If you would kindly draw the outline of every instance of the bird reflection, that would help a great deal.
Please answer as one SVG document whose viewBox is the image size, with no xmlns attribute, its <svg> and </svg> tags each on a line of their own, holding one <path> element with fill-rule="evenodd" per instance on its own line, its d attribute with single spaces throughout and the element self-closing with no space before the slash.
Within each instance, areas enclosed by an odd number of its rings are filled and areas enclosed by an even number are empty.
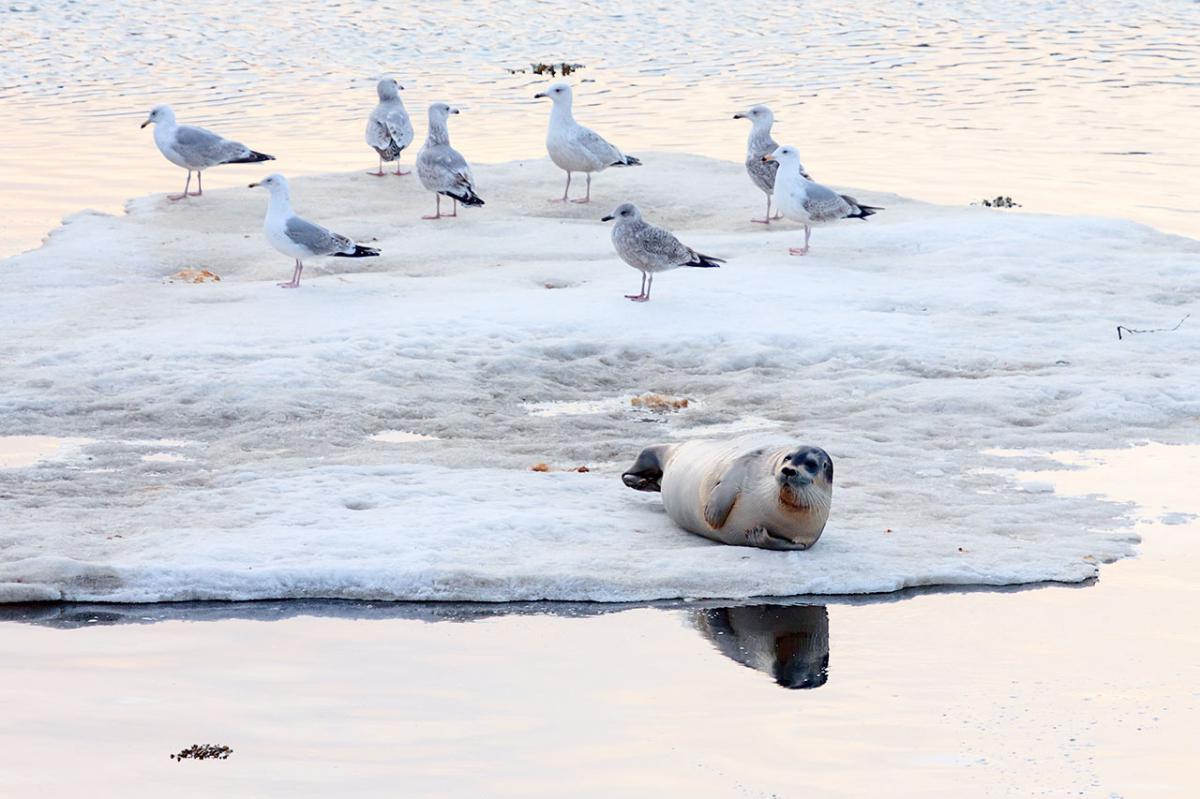
<svg viewBox="0 0 1200 799">
<path fill-rule="evenodd" d="M 792 689 L 816 688 L 825 684 L 828 677 L 829 645 L 829 626 L 827 608 L 821 605 L 758 605 L 709 609 L 691 612 L 693 624 L 722 654 L 744 665 L 770 675 L 779 685 Z"/>
</svg>

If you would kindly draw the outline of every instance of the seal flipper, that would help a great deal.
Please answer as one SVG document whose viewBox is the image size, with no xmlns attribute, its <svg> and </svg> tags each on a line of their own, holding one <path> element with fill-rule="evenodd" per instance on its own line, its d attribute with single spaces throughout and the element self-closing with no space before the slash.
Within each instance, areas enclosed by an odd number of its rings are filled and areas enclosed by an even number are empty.
<svg viewBox="0 0 1200 799">
<path fill-rule="evenodd" d="M 712 529 L 717 530 L 724 526 L 737 501 L 746 477 L 756 459 L 761 455 L 761 451 L 757 450 L 740 457 L 733 461 L 719 481 L 711 489 L 703 510 L 705 521 Z"/>
<path fill-rule="evenodd" d="M 666 452 L 671 445 L 658 445 L 644 448 L 633 465 L 621 476 L 625 485 L 636 490 L 648 492 L 661 492 L 661 482 L 665 460 Z"/>
<path fill-rule="evenodd" d="M 808 549 L 808 545 L 791 541 L 771 535 L 766 528 L 761 526 L 745 532 L 747 546 L 780 551 L 802 551 Z"/>
</svg>

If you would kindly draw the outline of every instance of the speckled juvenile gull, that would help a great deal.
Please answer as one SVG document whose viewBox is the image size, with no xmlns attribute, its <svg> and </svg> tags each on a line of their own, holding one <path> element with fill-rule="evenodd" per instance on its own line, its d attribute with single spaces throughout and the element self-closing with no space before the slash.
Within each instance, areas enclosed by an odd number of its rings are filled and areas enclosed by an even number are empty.
<svg viewBox="0 0 1200 799">
<path fill-rule="evenodd" d="M 612 231 L 612 242 L 620 257 L 627 263 L 642 272 L 642 284 L 640 294 L 624 296 L 637 302 L 649 301 L 654 274 L 681 267 L 712 268 L 724 263 L 723 259 L 701 254 L 683 244 L 671 233 L 644 221 L 639 208 L 630 202 L 619 205 L 610 215 L 603 217 L 601 221 L 617 220 Z"/>
<path fill-rule="evenodd" d="M 778 162 L 764 160 L 764 156 L 772 154 L 779 146 L 770 133 L 775 119 L 773 113 L 766 105 L 756 105 L 743 112 L 734 115 L 733 119 L 747 119 L 751 121 L 752 126 L 748 139 L 745 167 L 753 183 L 767 195 L 767 212 L 763 219 L 751 219 L 752 222 L 768 224 L 774 219 L 782 218 L 778 214 L 772 218 L 771 209 Z M 801 163 L 800 172 L 811 181 L 811 177 Z"/>
<path fill-rule="evenodd" d="M 620 150 L 593 131 L 577 123 L 572 114 L 572 89 L 567 83 L 556 83 L 543 92 L 536 94 L 535 99 L 549 97 L 553 103 L 546 141 L 547 149 L 552 161 L 567 172 L 567 181 L 561 201 L 567 201 L 572 172 L 584 172 L 587 176 L 587 189 L 585 198 L 573 200 L 579 203 L 590 203 L 590 186 L 592 173 L 602 171 L 611 166 L 641 166 L 640 159 L 623 154 Z"/>
<path fill-rule="evenodd" d="M 440 196 L 444 195 L 452 198 L 453 210 L 448 216 L 457 216 L 457 203 L 461 202 L 467 206 L 483 206 L 484 202 L 476 193 L 473 175 L 469 165 L 461 154 L 450 145 L 447 121 L 450 114 L 460 114 L 459 110 L 439 101 L 431 105 L 428 112 L 429 124 L 427 138 L 416 159 L 416 166 L 419 178 L 426 189 L 435 193 L 436 203 L 435 215 L 421 217 L 425 219 L 438 219 L 442 217 L 440 210 Z"/>
<path fill-rule="evenodd" d="M 260 182 L 249 184 L 251 188 L 262 186 L 269 190 L 269 202 L 264 224 L 264 232 L 269 243 L 280 252 L 295 259 L 295 269 L 291 281 L 277 285 L 284 288 L 295 288 L 299 286 L 303 265 L 301 259 L 318 256 L 352 257 L 356 258 L 378 256 L 381 250 L 359 244 L 344 236 L 297 216 L 292 210 L 288 183 L 282 175 L 272 174 Z"/>
<path fill-rule="evenodd" d="M 378 171 L 367 173 L 377 176 L 384 176 L 383 163 L 397 161 L 394 175 L 401 176 L 410 174 L 400 170 L 399 158 L 402 151 L 412 143 L 414 134 L 411 122 L 399 93 L 404 87 L 391 77 L 379 81 L 377 88 L 379 102 L 371 113 L 367 123 L 365 138 L 367 143 L 378 153 L 380 162 Z"/>
<path fill-rule="evenodd" d="M 802 174 L 798 151 L 792 146 L 781 146 L 769 155 L 763 156 L 764 161 L 776 161 L 780 165 L 776 175 L 775 192 L 777 206 L 784 217 L 803 224 L 805 232 L 805 242 L 803 248 L 789 248 L 790 255 L 805 255 L 808 251 L 812 225 L 824 224 L 847 218 L 865 219 L 882 208 L 860 204 L 852 196 L 842 195 L 823 185 L 810 180 Z"/>
<path fill-rule="evenodd" d="M 238 142 L 227 139 L 203 128 L 177 124 L 173 110 L 167 105 L 160 105 L 152 109 L 142 128 L 155 123 L 154 140 L 159 150 L 169 161 L 188 170 L 184 193 L 168 197 L 172 200 L 179 200 L 188 197 L 192 171 L 197 171 L 198 189 L 194 196 L 202 195 L 202 170 L 218 165 L 276 160 L 273 156 L 255 151 Z"/>
</svg>

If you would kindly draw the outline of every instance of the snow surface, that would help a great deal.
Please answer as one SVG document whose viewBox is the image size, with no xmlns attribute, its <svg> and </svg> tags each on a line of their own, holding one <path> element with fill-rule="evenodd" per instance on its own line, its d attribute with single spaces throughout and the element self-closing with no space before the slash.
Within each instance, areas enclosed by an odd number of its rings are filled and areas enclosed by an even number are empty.
<svg viewBox="0 0 1200 799">
<path fill-rule="evenodd" d="M 1112 448 L 1140 439 L 1193 440 L 1200 415 L 1200 320 L 1172 332 L 1116 339 L 1115 325 L 1168 328 L 1200 301 L 1200 243 L 1121 221 L 934 206 L 855 189 L 854 196 L 887 209 L 869 220 L 816 230 L 809 257 L 788 257 L 803 233 L 789 224 L 751 225 L 761 199 L 739 165 L 680 155 L 642 154 L 646 167 L 607 172 L 596 181 L 592 206 L 551 204 L 562 174 L 545 160 L 478 168 L 487 207 L 426 223 L 427 194 L 413 181 L 348 174 L 295 180 L 296 208 L 384 251 L 380 258 L 313 260 L 299 291 L 275 288 L 292 269 L 261 237 L 265 196 L 242 188 L 171 204 L 161 195 L 132 201 L 125 216 L 75 214 L 38 250 L 0 262 L 0 434 L 93 438 L 74 456 L 0 470 L 0 600 L 142 601 L 319 597 L 426 600 L 627 600 L 892 591 L 906 586 L 1084 580 L 1134 547 L 1128 507 L 1088 496 L 1062 496 L 1015 473 L 1056 465 L 1046 456 L 1001 453 Z M 618 475 L 648 443 L 749 429 L 788 434 L 829 450 L 837 469 L 832 516 L 821 542 L 809 552 L 780 553 L 717 545 L 673 527 L 656 496 L 626 490 Z M 692 247 L 730 260 L 719 270 L 679 270 L 659 276 L 652 303 L 629 303 L 640 275 L 617 260 L 601 217 L 627 199 Z M 650 392 L 695 401 L 685 410 L 658 414 L 628 407 L 624 399 Z M 220 283 L 171 283 L 168 276 L 188 266 L 217 272 Z M 385 430 L 431 437 L 397 443 L 372 438 Z"/>
</svg>

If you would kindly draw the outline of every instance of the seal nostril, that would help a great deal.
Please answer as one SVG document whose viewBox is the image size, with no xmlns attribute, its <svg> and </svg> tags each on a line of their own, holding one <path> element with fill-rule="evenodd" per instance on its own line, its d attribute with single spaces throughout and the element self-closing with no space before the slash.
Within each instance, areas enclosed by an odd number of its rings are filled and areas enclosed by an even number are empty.
<svg viewBox="0 0 1200 799">
<path fill-rule="evenodd" d="M 796 476 L 797 472 L 794 468 L 788 467 L 784 467 L 781 471 L 784 476 L 791 477 Z"/>
</svg>

